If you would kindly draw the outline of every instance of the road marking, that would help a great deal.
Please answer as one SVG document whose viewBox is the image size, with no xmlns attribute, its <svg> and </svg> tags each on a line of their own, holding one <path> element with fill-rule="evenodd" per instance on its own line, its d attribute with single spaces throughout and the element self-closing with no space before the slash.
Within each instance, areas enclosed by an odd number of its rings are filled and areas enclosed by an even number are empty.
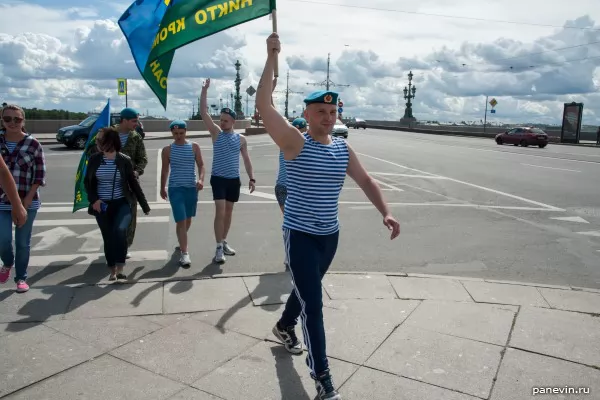
<svg viewBox="0 0 600 400">
<path fill-rule="evenodd" d="M 85 253 L 58 255 L 46 255 L 30 256 L 29 267 L 46 267 L 51 264 L 54 266 L 61 265 L 81 266 L 81 267 L 90 265 L 91 263 L 100 259 L 104 260 L 104 253 L 98 252 L 96 253 Z M 131 258 L 127 260 L 127 262 L 154 261 L 166 261 L 169 256 L 167 250 L 151 250 L 147 251 L 131 251 Z"/>
<path fill-rule="evenodd" d="M 535 211 L 558 212 L 563 210 L 555 210 L 546 208 L 536 207 L 505 206 L 494 206 L 465 203 L 404 203 L 390 202 L 392 203 L 387 203 L 389 207 L 413 206 L 422 207 L 460 207 L 465 208 L 488 209 L 508 210 L 527 211 Z M 349 208 L 356 210 L 368 210 L 376 208 L 371 204 L 352 207 Z M 347 204 L 361 204 L 360 202 L 343 202 Z M 362 204 L 368 203 L 367 202 L 363 202 Z"/>
<path fill-rule="evenodd" d="M 101 249 L 103 244 L 103 240 L 102 235 L 100 229 L 95 229 L 79 236 L 78 235 L 78 239 L 84 239 L 85 241 L 79 249 L 78 252 L 81 253 L 90 252 L 95 252 Z"/>
<path fill-rule="evenodd" d="M 521 165 L 525 166 L 541 168 L 554 170 L 558 170 L 572 172 L 580 173 L 581 171 L 576 170 L 559 168 L 551 167 L 536 165 L 521 163 Z"/>
<path fill-rule="evenodd" d="M 566 210 L 536 201 L 528 199 L 515 195 L 490 188 L 459 180 L 454 178 L 446 177 L 447 180 L 462 184 L 482 190 L 490 192 L 496 194 L 501 195 L 535 205 L 546 208 L 552 211 L 564 211 Z M 412 168 L 395 163 L 391 161 L 372 156 L 362 153 L 357 153 L 359 155 L 377 160 L 398 167 L 428 175 L 436 175 L 418 169 Z"/>
<path fill-rule="evenodd" d="M 97 225 L 97 222 L 95 218 L 79 219 L 74 218 L 72 219 L 59 219 L 53 220 L 37 219 L 34 223 L 34 227 L 48 227 L 71 226 L 78 226 L 93 225 Z M 169 222 L 169 216 L 160 216 L 156 217 L 137 217 L 137 223 L 160 223 Z"/>
<path fill-rule="evenodd" d="M 32 237 L 41 237 L 40 242 L 30 251 L 44 251 L 50 249 L 54 247 L 65 239 L 69 237 L 78 237 L 77 233 L 61 225 L 49 230 L 32 235 Z"/>
<path fill-rule="evenodd" d="M 600 237 L 600 231 L 589 231 L 587 232 L 576 232 L 579 234 L 583 235 L 596 237 Z"/>
<path fill-rule="evenodd" d="M 398 188 L 392 185 L 382 181 L 375 178 L 373 178 L 374 182 L 375 180 L 379 185 L 384 186 L 389 189 L 400 192 L 403 192 L 404 190 L 400 188 Z"/>
<path fill-rule="evenodd" d="M 252 193 L 250 193 L 249 189 L 248 189 L 244 187 L 240 189 L 240 193 L 243 194 L 264 198 L 270 199 L 272 200 L 276 200 L 276 196 L 273 194 L 262 192 L 256 191 L 256 190 Z"/>
<path fill-rule="evenodd" d="M 372 175 L 389 176 L 407 177 L 411 178 L 432 179 L 438 179 L 443 180 L 448 178 L 441 176 L 424 175 L 404 174 L 398 173 L 376 172 L 370 172 L 368 173 Z"/>
<path fill-rule="evenodd" d="M 588 224 L 589 222 L 582 218 L 578 216 L 573 216 L 575 217 L 551 217 L 550 219 L 558 220 L 562 221 L 573 222 L 584 223 Z"/>
</svg>

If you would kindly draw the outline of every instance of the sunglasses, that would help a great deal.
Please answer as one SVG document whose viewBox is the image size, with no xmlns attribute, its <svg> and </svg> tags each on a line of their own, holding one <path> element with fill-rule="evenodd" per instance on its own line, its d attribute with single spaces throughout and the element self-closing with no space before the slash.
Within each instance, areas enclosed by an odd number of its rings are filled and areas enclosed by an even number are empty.
<svg viewBox="0 0 600 400">
<path fill-rule="evenodd" d="M 5 123 L 11 123 L 11 121 L 17 124 L 21 123 L 24 119 L 20 117 L 17 117 L 3 116 L 2 119 Z"/>
</svg>

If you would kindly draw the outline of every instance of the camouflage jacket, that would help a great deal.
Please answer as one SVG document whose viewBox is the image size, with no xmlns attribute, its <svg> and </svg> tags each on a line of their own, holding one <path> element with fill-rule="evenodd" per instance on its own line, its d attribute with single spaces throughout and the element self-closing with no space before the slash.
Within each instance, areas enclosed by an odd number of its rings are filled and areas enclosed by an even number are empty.
<svg viewBox="0 0 600 400">
<path fill-rule="evenodd" d="M 145 148 L 144 141 L 138 133 L 134 131 L 130 131 L 126 144 L 122 147 L 121 152 L 130 157 L 133 163 L 135 172 L 136 170 L 140 176 L 143 175 L 144 171 L 148 163 L 147 153 Z M 95 142 L 95 137 L 86 153 L 88 158 L 92 155 L 98 152 Z M 114 125 L 117 130 L 119 125 Z"/>
</svg>

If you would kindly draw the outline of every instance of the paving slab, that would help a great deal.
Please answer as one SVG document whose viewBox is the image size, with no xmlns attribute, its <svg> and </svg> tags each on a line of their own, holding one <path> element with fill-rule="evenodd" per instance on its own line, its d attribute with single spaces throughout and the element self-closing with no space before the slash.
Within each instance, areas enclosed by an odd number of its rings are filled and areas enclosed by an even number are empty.
<svg viewBox="0 0 600 400">
<path fill-rule="evenodd" d="M 7 400 L 30 400 L 71 399 L 100 400 L 114 399 L 141 400 L 151 399 L 156 400 L 166 400 L 185 387 L 178 383 L 107 355 L 105 355 L 96 359 L 54 376 L 5 398 Z M 197 400 L 204 400 L 202 397 Z"/>
<path fill-rule="evenodd" d="M 364 363 L 390 334 L 393 330 L 405 320 L 418 305 L 420 301 L 390 299 L 381 299 L 377 300 L 333 300 L 329 302 L 334 308 L 324 308 L 323 312 L 328 355 L 334 357 L 358 364 Z"/>
<path fill-rule="evenodd" d="M 506 353 L 499 371 L 497 380 L 490 400 L 520 400 L 532 398 L 571 400 L 585 400 L 596 399 L 600 393 L 600 371 L 595 369 L 566 361 L 509 348 Z M 544 390 L 548 388 L 555 388 L 560 391 L 566 388 L 572 388 L 578 391 L 581 388 L 589 388 L 589 394 L 580 393 L 558 394 L 552 394 L 546 395 L 538 394 L 534 396 L 534 390 Z"/>
<path fill-rule="evenodd" d="M 420 299 L 456 301 L 472 301 L 470 295 L 462 285 L 460 281 L 449 279 L 438 279 L 411 277 L 388 277 L 395 290 L 399 298 L 406 299 Z"/>
<path fill-rule="evenodd" d="M 32 322 L 43 321 L 62 318 L 68 307 L 74 295 L 74 289 L 69 287 L 54 286 L 52 287 L 46 287 L 42 289 L 32 288 L 25 294 L 20 294 L 11 289 L 0 292 L 0 322 Z"/>
<path fill-rule="evenodd" d="M 255 339 L 229 331 L 223 333 L 209 325 L 197 320 L 190 318 L 186 320 L 151 334 L 138 341 L 132 342 L 113 351 L 110 354 L 144 368 L 177 381 L 190 384 L 228 360 L 236 356 L 259 341 Z"/>
<path fill-rule="evenodd" d="M 509 345 L 515 347 L 526 350 L 589 365 L 600 367 L 600 318 L 585 314 L 563 311 L 551 310 L 529 307 L 523 307 L 518 315 Z"/>
<path fill-rule="evenodd" d="M 315 398 L 316 393 L 314 381 L 310 378 L 304 355 L 295 356 L 288 353 L 282 346 L 264 342 L 258 344 L 242 354 L 195 382 L 192 386 L 217 395 L 228 400 L 271 400 L 280 399 L 311 400 Z M 335 385 L 339 385 L 348 379 L 358 366 L 330 358 L 330 368 Z"/>
<path fill-rule="evenodd" d="M 275 324 L 281 316 L 283 309 L 282 305 L 269 305 L 260 307 L 251 305 L 248 305 L 241 308 L 234 309 L 204 312 L 193 314 L 192 318 L 208 323 L 223 332 L 227 330 L 253 337 L 260 340 L 268 339 L 272 340 L 276 340 L 271 331 Z M 297 329 L 297 333 L 301 340 L 301 329 Z"/>
<path fill-rule="evenodd" d="M 479 302 L 516 305 L 542 307 L 551 307 L 542 296 L 536 287 L 529 286 L 513 285 L 485 282 L 473 282 L 465 281 L 463 284 L 474 300 Z"/>
<path fill-rule="evenodd" d="M 255 306 L 259 306 L 275 304 L 284 304 L 287 300 L 293 288 L 292 278 L 290 274 L 286 272 L 281 272 L 283 273 L 260 275 L 261 276 L 244 277 L 243 280 L 250 294 L 251 299 Z"/>
<path fill-rule="evenodd" d="M 191 387 L 182 391 L 169 399 L 170 400 L 222 400 L 222 398 L 213 396 L 213 395 L 207 393 Z"/>
<path fill-rule="evenodd" d="M 0 380 L 0 397 L 27 386 L 102 354 L 99 350 L 43 325 L 38 325 L 28 330 L 0 337 L 0 375 L 4 378 Z"/>
<path fill-rule="evenodd" d="M 163 327 L 170 326 L 185 320 L 190 317 L 193 313 L 184 313 L 180 314 L 167 314 L 147 315 L 139 316 L 143 319 L 154 323 L 163 326 Z"/>
<path fill-rule="evenodd" d="M 387 276 L 383 275 L 372 275 L 368 274 L 362 275 L 345 275 L 337 274 L 335 275 L 326 275 L 322 283 L 329 296 L 332 300 L 349 299 L 392 299 L 397 298 L 396 294 Z"/>
<path fill-rule="evenodd" d="M 441 387 L 484 398 L 489 396 L 493 381 L 500 362 L 503 347 L 451 336 L 429 331 L 415 327 L 401 326 L 378 348 L 365 365 L 370 367 Z"/>
<path fill-rule="evenodd" d="M 543 288 L 539 289 L 541 293 L 551 306 L 558 309 L 588 313 L 600 314 L 600 294 L 588 292 L 569 290 L 548 289 Z"/>
<path fill-rule="evenodd" d="M 213 279 L 191 280 L 165 283 L 164 288 L 164 314 L 174 313 L 194 312 L 235 308 L 238 309 L 244 306 L 251 304 L 251 299 L 242 278 L 229 278 L 227 279 Z"/>
<path fill-rule="evenodd" d="M 385 399 L 402 400 L 475 400 L 480 398 L 441 388 L 428 384 L 408 379 L 384 372 L 375 370 L 368 368 L 362 367 L 341 387 L 340 392 L 345 400 Z"/>
<path fill-rule="evenodd" d="M 153 314 L 158 314 L 162 313 L 162 286 L 150 283 L 141 283 L 133 284 L 115 283 L 117 284 L 79 287 L 75 290 L 75 294 L 64 319 L 77 319 L 100 318 Z"/>
<path fill-rule="evenodd" d="M 139 317 L 119 317 L 115 318 L 106 318 L 96 319 L 74 320 L 47 321 L 45 325 L 60 332 L 70 336 L 101 350 L 104 353 L 162 328 L 162 326 L 151 322 Z"/>
<path fill-rule="evenodd" d="M 404 324 L 406 326 L 412 326 L 440 333 L 503 346 L 507 343 L 516 310 L 511 310 L 491 304 L 486 304 L 451 302 L 452 303 L 430 300 L 425 300 L 410 316 Z"/>
</svg>

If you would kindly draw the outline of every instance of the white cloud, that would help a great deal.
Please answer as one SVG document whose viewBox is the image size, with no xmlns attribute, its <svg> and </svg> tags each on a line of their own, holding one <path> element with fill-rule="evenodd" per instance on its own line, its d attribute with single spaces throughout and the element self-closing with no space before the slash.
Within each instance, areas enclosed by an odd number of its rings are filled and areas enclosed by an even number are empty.
<svg viewBox="0 0 600 400">
<path fill-rule="evenodd" d="M 282 43 L 282 53 L 279 60 L 280 78 L 275 98 L 279 108 L 283 110 L 286 72 L 290 72 L 289 112 L 302 110 L 302 97 L 326 79 L 327 55 L 331 53 L 330 80 L 350 87 L 335 86 L 345 103 L 345 114 L 372 119 L 400 119 L 404 111 L 403 89 L 407 82 L 406 74 L 412 69 L 417 90 L 413 110 L 418 119 L 446 121 L 478 121 L 483 119 L 486 95 L 498 99 L 497 113 L 488 115 L 490 121 L 560 123 L 563 102 L 578 101 L 585 103 L 584 124 L 600 124 L 600 28 L 600 8 L 595 0 L 580 0 L 577 7 L 563 2 L 549 7 L 540 0 L 528 0 L 526 8 L 517 0 L 481 4 L 475 0 L 400 2 L 389 0 L 372 0 L 367 4 L 353 0 L 278 0 L 278 25 Z M 88 1 L 82 6 L 63 0 L 44 1 L 10 1 L 0 5 L 0 97 L 30 107 L 61 107 L 76 111 L 87 111 L 101 106 L 108 96 L 116 108 L 124 106 L 124 98 L 116 96 L 116 78 L 129 77 L 129 104 L 151 114 L 186 118 L 196 106 L 202 78 L 213 78 L 209 103 L 225 102 L 234 89 L 235 60 L 242 62 L 242 93 L 245 107 L 245 88 L 258 82 L 266 57 L 265 40 L 271 30 L 271 21 L 266 17 L 214 35 L 177 51 L 170 76 L 168 109 L 164 111 L 137 71 L 126 42 L 116 21 L 132 0 Z M 521 24 L 489 22 L 477 19 L 525 22 Z M 453 15 L 472 19 L 447 18 L 442 15 Z M 559 28 L 562 26 L 578 27 L 583 29 Z"/>
</svg>

